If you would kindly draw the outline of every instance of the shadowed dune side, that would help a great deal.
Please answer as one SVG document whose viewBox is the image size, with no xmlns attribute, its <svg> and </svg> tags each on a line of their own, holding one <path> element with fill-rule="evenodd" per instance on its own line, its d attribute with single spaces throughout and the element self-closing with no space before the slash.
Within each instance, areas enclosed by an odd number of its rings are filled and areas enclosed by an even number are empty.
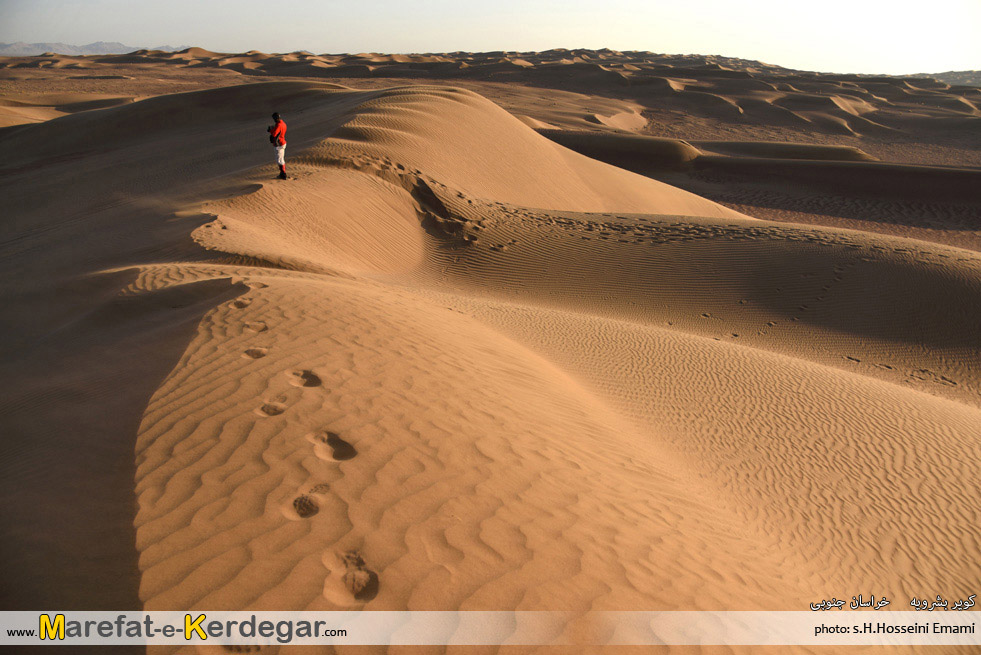
<svg viewBox="0 0 981 655">
<path fill-rule="evenodd" d="M 134 472 L 132 435 L 140 420 L 141 408 L 174 364 L 208 308 L 241 292 L 224 280 L 208 280 L 151 294 L 118 295 L 118 291 L 137 276 L 135 269 L 68 281 L 42 291 L 46 302 L 69 305 L 85 299 L 86 309 L 60 321 L 53 330 L 3 354 L 3 393 L 4 455 L 0 460 L 0 494 L 5 505 L 2 553 L 4 585 L 0 600 L 4 610 L 22 610 L 28 607 L 56 607 L 72 610 L 140 609 L 134 526 L 135 505 L 131 499 Z M 37 304 L 6 296 L 5 329 Z M 4 329 L 4 345 L 12 345 Z"/>
<path fill-rule="evenodd" d="M 612 133 L 579 132 L 568 130 L 558 130 L 538 129 L 540 134 L 570 149 L 592 158 L 639 173 L 661 170 L 684 170 L 690 167 L 691 163 L 702 154 L 696 147 L 682 140 L 651 137 L 631 134 Z"/>
<path fill-rule="evenodd" d="M 898 185 L 890 182 L 888 175 L 880 177 L 880 185 L 862 185 L 862 170 L 856 170 L 853 183 L 836 186 L 807 178 L 804 167 L 789 170 L 791 175 L 769 179 L 749 175 L 750 166 L 742 174 L 734 171 L 739 166 L 732 166 L 729 173 L 697 171 L 657 173 L 658 178 L 757 218 L 789 223 L 819 225 L 841 230 L 854 230 L 887 235 L 981 252 L 981 232 L 978 220 L 978 205 L 970 186 L 957 186 L 957 192 L 948 196 L 932 192 L 926 185 L 917 184 L 894 195 L 889 191 Z"/>
<path fill-rule="evenodd" d="M 825 145 L 751 141 L 744 142 L 734 141 L 696 141 L 692 145 L 709 154 L 717 154 L 742 157 L 757 157 L 799 160 L 866 161 L 876 161 L 876 158 L 852 146 Z"/>
<path fill-rule="evenodd" d="M 978 202 L 981 198 L 981 170 L 969 168 L 918 166 L 865 161 L 815 161 L 804 159 L 789 160 L 762 157 L 744 158 L 705 155 L 696 160 L 693 165 L 696 170 L 712 173 L 734 174 L 756 179 L 775 179 L 801 186 L 838 192 L 857 193 L 907 200 L 941 200 L 957 202 Z"/>
</svg>

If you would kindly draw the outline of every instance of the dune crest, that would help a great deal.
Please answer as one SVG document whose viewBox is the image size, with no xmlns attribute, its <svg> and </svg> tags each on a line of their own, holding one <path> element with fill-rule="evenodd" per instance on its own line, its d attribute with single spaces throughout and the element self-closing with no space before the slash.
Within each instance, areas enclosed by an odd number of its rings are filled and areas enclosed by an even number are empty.
<svg viewBox="0 0 981 655">
<path fill-rule="evenodd" d="M 681 190 L 597 162 L 555 145 L 497 106 L 473 92 L 452 88 L 408 87 L 392 90 L 357 107 L 357 114 L 332 134 L 323 148 L 315 149 L 306 157 L 366 154 L 425 174 L 451 188 L 471 196 L 531 207 L 585 211 L 645 211 L 655 213 L 739 217 L 736 213 Z"/>
</svg>

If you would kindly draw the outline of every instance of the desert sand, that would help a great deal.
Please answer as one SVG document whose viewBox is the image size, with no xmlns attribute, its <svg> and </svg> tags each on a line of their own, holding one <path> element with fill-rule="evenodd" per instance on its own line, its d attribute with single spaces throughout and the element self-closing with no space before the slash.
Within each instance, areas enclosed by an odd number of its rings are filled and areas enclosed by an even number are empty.
<svg viewBox="0 0 981 655">
<path fill-rule="evenodd" d="M 798 610 L 831 595 L 966 596 L 979 591 L 981 540 L 981 91 L 926 79 L 817 75 L 739 60 L 598 51 L 409 55 L 222 54 L 194 48 L 178 53 L 0 58 L 2 372 L 4 609 L 497 609 Z M 288 121 L 287 180 L 278 182 L 264 128 L 274 110 Z"/>
</svg>

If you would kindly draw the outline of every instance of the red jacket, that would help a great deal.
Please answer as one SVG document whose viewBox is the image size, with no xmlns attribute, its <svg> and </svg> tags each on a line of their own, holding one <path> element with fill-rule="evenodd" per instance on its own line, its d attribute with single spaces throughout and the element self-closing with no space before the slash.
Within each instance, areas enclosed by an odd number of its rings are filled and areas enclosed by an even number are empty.
<svg viewBox="0 0 981 655">
<path fill-rule="evenodd" d="M 267 128 L 267 130 L 272 138 L 274 145 L 281 146 L 286 146 L 286 138 L 285 138 L 287 127 L 286 123 L 281 118 L 276 124 Z"/>
</svg>

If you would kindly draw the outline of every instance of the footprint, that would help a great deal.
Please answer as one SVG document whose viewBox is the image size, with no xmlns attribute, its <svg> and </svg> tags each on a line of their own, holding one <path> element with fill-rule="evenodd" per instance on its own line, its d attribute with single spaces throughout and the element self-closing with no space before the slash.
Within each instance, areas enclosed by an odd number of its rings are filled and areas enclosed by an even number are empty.
<svg viewBox="0 0 981 655">
<path fill-rule="evenodd" d="M 324 494 L 328 492 L 330 488 L 329 483 L 319 483 L 310 489 L 309 494 Z"/>
<path fill-rule="evenodd" d="M 324 563 L 328 570 L 328 576 L 325 581 L 323 594 L 325 598 L 339 606 L 348 606 L 369 601 L 376 597 L 379 589 L 379 580 L 377 574 L 367 568 L 364 560 L 358 551 L 352 550 L 343 553 L 329 552 L 324 556 Z"/>
<path fill-rule="evenodd" d="M 951 387 L 958 386 L 957 382 L 951 379 L 927 369 L 919 369 L 907 372 L 907 382 L 917 381 L 921 381 L 931 382 L 942 385 Z"/>
<path fill-rule="evenodd" d="M 332 459 L 336 461 L 350 460 L 357 455 L 357 450 L 353 445 L 341 438 L 338 434 L 325 429 L 322 429 L 307 436 L 308 440 L 315 444 L 315 453 L 322 459 Z M 330 447 L 331 453 L 328 458 L 324 452 L 324 446 Z"/>
<path fill-rule="evenodd" d="M 296 370 L 285 373 L 289 377 L 289 381 L 293 386 L 302 387 L 314 387 L 319 386 L 323 383 L 320 378 L 310 370 Z"/>
<path fill-rule="evenodd" d="M 259 359 L 266 356 L 268 352 L 268 348 L 258 347 L 254 347 L 246 350 L 242 353 L 242 357 L 248 359 Z"/>
<path fill-rule="evenodd" d="M 850 356 L 845 356 L 846 359 L 856 363 L 860 363 L 861 361 L 860 359 Z"/>
<path fill-rule="evenodd" d="M 294 499 L 292 505 L 296 515 L 302 518 L 309 518 L 317 514 L 320 508 L 316 501 L 308 495 L 301 495 Z"/>
<path fill-rule="evenodd" d="M 255 409 L 255 413 L 262 417 L 270 417 L 279 415 L 284 413 L 287 408 L 285 404 L 277 402 L 269 402 L 264 404 L 260 407 Z"/>
<path fill-rule="evenodd" d="M 247 322 L 244 324 L 245 328 L 251 331 L 258 333 L 266 331 L 268 328 L 265 323 L 260 321 L 254 322 Z"/>
<path fill-rule="evenodd" d="M 253 301 L 249 298 L 241 298 L 234 301 L 229 304 L 230 307 L 240 309 L 248 307 Z"/>
</svg>

